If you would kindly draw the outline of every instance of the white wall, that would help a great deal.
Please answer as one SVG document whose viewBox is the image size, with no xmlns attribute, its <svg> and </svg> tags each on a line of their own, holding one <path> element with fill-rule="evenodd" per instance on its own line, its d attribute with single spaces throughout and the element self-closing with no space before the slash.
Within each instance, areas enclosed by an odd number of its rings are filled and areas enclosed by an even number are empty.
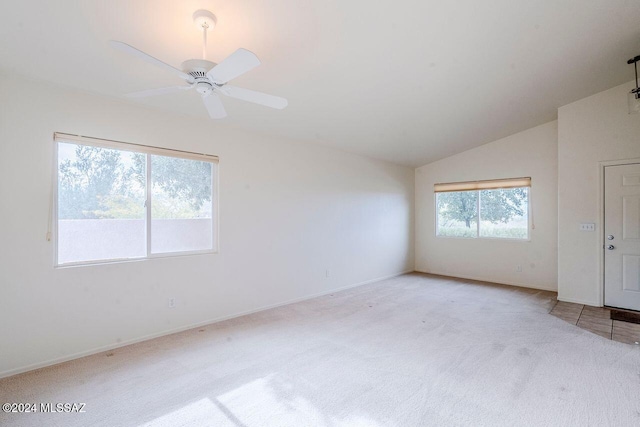
<svg viewBox="0 0 640 427">
<path fill-rule="evenodd" d="M 600 211 L 600 161 L 640 158 L 640 115 L 628 115 L 627 93 L 635 84 L 627 83 L 559 108 L 558 114 L 559 130 L 558 140 L 559 182 L 559 220 L 558 299 L 599 306 L 603 303 L 603 292 L 600 274 L 600 260 L 603 252 L 599 237 L 603 234 Z M 597 223 L 596 232 L 579 232 L 579 223 Z"/>
<path fill-rule="evenodd" d="M 414 170 L 317 145 L 245 133 L 207 120 L 173 115 L 110 99 L 8 76 L 0 76 L 0 201 L 0 376 L 151 336 L 330 291 L 413 269 L 413 218 Z M 220 155 L 220 254 L 188 256 L 103 265 L 53 269 L 53 244 L 45 240 L 51 187 L 53 135 L 57 131 Z M 175 298 L 177 307 L 169 310 L 167 298 Z"/>
<path fill-rule="evenodd" d="M 418 168 L 416 174 L 416 269 L 420 271 L 542 289 L 555 290 L 557 284 L 557 123 L 554 121 Z M 535 229 L 530 231 L 530 242 L 493 239 L 470 239 L 435 237 L 435 200 L 433 189 L 434 183 L 519 177 L 528 176 L 532 177 L 531 202 Z M 517 272 L 517 265 L 522 265 L 522 272 Z"/>
</svg>

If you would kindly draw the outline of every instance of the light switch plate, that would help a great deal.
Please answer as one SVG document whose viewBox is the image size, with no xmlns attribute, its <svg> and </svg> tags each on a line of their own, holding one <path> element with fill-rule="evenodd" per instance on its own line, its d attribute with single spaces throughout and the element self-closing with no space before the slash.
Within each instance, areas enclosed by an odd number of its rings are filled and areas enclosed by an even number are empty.
<svg viewBox="0 0 640 427">
<path fill-rule="evenodd" d="M 595 231 L 595 223 L 581 223 L 580 226 L 580 231 L 584 231 L 591 232 Z"/>
</svg>

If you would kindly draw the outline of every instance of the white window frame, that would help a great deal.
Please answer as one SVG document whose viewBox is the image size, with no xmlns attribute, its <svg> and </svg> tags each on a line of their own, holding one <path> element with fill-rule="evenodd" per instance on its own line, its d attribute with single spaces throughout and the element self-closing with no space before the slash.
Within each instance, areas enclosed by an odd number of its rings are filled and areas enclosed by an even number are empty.
<svg viewBox="0 0 640 427">
<path fill-rule="evenodd" d="M 480 236 L 480 224 L 481 220 L 480 207 L 480 192 L 483 189 L 466 190 L 469 191 L 474 191 L 478 193 L 477 202 L 477 210 L 478 214 L 476 228 L 477 237 L 453 236 L 438 235 L 439 220 L 438 203 L 438 196 L 439 192 L 434 192 L 435 224 L 434 234 L 436 238 L 451 239 L 476 240 L 491 240 L 511 242 L 531 242 L 531 231 L 534 227 L 532 209 L 532 186 L 524 187 L 508 187 L 511 188 L 528 188 L 527 197 L 527 238 L 495 237 Z M 440 191 L 443 193 L 449 193 L 446 191 Z M 493 189 L 500 189 L 498 188 L 490 188 Z"/>
<path fill-rule="evenodd" d="M 53 153 L 54 157 L 51 210 L 51 230 L 50 234 L 53 238 L 54 244 L 54 267 L 59 268 L 139 261 L 161 258 L 219 253 L 219 223 L 218 180 L 219 157 L 215 155 L 170 149 L 138 144 L 56 132 L 53 139 L 54 145 Z M 146 256 L 127 258 L 117 258 L 72 262 L 60 264 L 58 260 L 58 193 L 59 179 L 58 174 L 59 170 L 58 147 L 61 142 L 66 142 L 97 147 L 114 149 L 147 155 L 146 168 L 146 198 L 145 202 Z M 212 164 L 212 181 L 211 185 L 212 193 L 212 248 L 201 250 L 158 253 L 151 253 L 151 210 L 152 196 L 150 155 L 156 155 L 207 162 Z"/>
</svg>

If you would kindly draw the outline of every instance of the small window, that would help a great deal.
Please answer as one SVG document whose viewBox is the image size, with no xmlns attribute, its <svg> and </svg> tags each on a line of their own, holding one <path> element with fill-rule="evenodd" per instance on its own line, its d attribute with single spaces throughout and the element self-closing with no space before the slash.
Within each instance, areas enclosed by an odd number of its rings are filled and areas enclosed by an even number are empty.
<svg viewBox="0 0 640 427">
<path fill-rule="evenodd" d="M 57 151 L 56 226 L 56 265 L 65 265 L 145 258 L 179 254 L 215 252 L 216 248 L 215 231 L 215 188 L 217 157 L 60 134 L 55 135 Z"/>
<path fill-rule="evenodd" d="M 530 178 L 517 178 L 519 179 L 436 184 L 434 190 L 436 194 L 436 235 L 442 237 L 483 238 L 512 239 L 527 240 L 529 236 L 529 200 Z"/>
</svg>

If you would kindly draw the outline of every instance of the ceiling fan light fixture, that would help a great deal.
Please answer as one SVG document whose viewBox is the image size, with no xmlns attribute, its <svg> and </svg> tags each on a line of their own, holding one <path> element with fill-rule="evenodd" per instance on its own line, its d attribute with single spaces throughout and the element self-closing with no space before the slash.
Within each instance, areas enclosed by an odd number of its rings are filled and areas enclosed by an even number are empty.
<svg viewBox="0 0 640 427">
<path fill-rule="evenodd" d="M 628 99 L 628 110 L 629 114 L 636 114 L 640 113 L 640 88 L 638 82 L 638 77 L 637 64 L 640 59 L 640 55 L 632 58 L 627 61 L 627 64 L 634 64 L 635 76 L 636 87 L 629 92 L 627 97 Z"/>
</svg>

